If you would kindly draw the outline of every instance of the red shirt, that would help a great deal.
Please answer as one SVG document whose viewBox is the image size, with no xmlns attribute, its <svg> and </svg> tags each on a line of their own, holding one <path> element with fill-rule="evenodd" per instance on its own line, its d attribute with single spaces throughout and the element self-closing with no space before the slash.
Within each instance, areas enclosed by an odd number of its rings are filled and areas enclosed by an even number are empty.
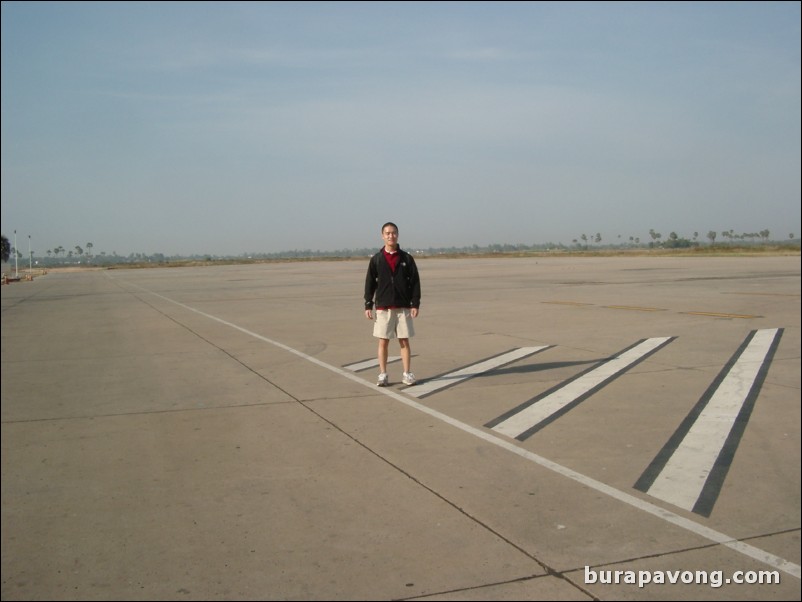
<svg viewBox="0 0 802 602">
<path fill-rule="evenodd" d="M 391 253 L 386 250 L 386 248 L 382 248 L 383 254 L 390 267 L 393 274 L 396 270 L 396 268 L 398 263 L 399 255 L 398 251 L 393 252 Z"/>
</svg>

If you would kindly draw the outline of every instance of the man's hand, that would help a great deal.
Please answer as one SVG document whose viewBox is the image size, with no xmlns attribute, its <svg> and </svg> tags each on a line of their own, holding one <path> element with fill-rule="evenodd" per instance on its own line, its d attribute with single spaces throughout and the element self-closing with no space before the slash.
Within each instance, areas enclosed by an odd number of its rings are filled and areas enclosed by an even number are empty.
<svg viewBox="0 0 802 602">
<path fill-rule="evenodd" d="M 411 315 L 414 319 L 415 318 L 418 316 L 418 312 L 419 312 L 418 308 L 411 308 Z"/>
<path fill-rule="evenodd" d="M 370 309 L 366 309 L 365 311 L 365 315 L 367 319 L 371 320 L 373 319 L 372 315 L 372 311 Z"/>
</svg>

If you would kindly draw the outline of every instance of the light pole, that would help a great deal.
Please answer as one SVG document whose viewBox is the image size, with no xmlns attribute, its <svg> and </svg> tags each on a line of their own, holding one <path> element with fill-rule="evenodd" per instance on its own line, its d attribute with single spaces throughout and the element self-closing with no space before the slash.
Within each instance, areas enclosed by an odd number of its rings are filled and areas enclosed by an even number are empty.
<svg viewBox="0 0 802 602">
<path fill-rule="evenodd" d="M 29 241 L 29 273 L 33 274 L 32 273 L 32 261 L 31 240 L 31 235 L 28 235 Z"/>
<path fill-rule="evenodd" d="M 15 228 L 14 233 L 14 245 L 15 267 L 15 278 L 18 278 L 18 258 L 16 230 Z"/>
</svg>

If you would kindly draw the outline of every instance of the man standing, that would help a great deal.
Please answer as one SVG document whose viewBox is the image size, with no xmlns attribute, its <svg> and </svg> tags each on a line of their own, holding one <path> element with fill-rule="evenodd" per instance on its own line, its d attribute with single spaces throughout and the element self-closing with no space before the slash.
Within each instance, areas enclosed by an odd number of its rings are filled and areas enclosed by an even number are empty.
<svg viewBox="0 0 802 602">
<path fill-rule="evenodd" d="M 419 311 L 421 292 L 419 274 L 413 257 L 398 246 L 398 228 L 392 221 L 382 225 L 383 248 L 371 258 L 366 277 L 364 297 L 366 318 L 374 321 L 373 336 L 379 339 L 378 348 L 379 375 L 377 386 L 388 386 L 387 364 L 389 340 L 398 337 L 403 367 L 402 382 L 407 385 L 414 385 L 416 381 L 411 369 L 411 350 L 409 339 L 414 335 L 413 318 L 417 317 Z"/>
</svg>

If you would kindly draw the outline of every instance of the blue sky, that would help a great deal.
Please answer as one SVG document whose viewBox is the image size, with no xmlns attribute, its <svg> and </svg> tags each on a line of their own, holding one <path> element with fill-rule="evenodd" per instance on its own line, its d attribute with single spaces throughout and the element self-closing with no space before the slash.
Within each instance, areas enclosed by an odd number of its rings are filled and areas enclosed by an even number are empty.
<svg viewBox="0 0 802 602">
<path fill-rule="evenodd" d="M 623 3 L 525 2 L 246 2 L 2 2 L 2 233 L 31 238 L 35 254 L 92 242 L 94 253 L 239 254 L 301 249 L 330 250 L 380 246 L 380 225 L 389 219 L 400 226 L 400 243 L 405 248 L 560 242 L 601 234 L 603 242 L 649 238 L 649 230 L 706 240 L 707 231 L 757 232 L 767 228 L 776 240 L 800 235 L 800 2 Z"/>
</svg>

